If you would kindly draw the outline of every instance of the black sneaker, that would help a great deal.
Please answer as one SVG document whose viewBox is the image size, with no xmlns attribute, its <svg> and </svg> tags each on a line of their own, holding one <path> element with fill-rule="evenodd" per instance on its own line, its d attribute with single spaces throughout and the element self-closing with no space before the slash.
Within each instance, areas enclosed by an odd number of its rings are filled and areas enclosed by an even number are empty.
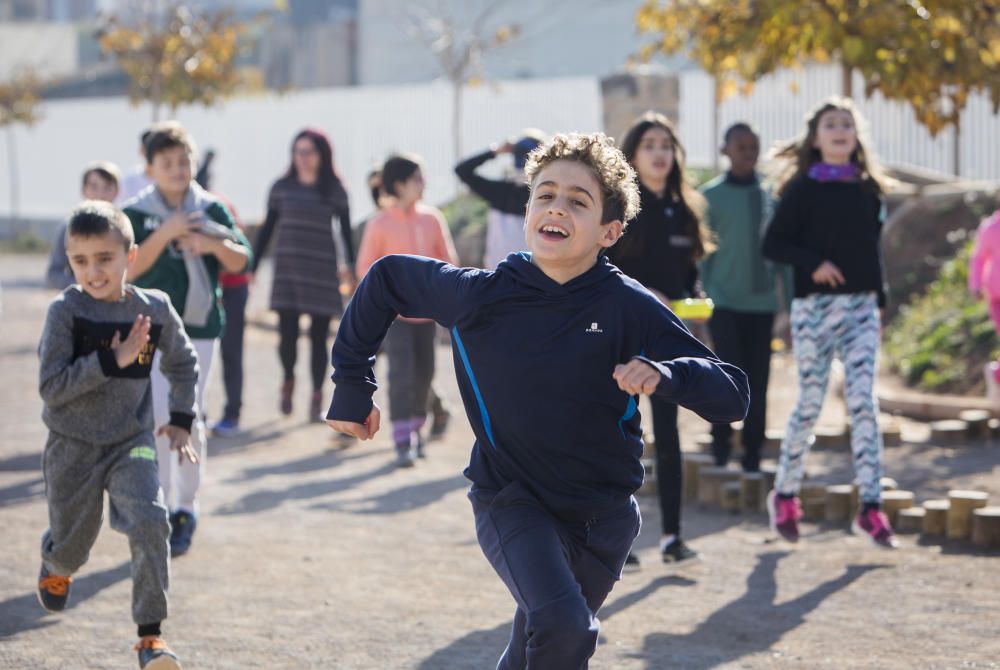
<svg viewBox="0 0 1000 670">
<path fill-rule="evenodd" d="M 195 515 L 186 511 L 181 510 L 170 515 L 171 534 L 169 540 L 171 556 L 176 557 L 185 554 L 190 548 L 192 541 L 193 535 L 197 526 L 197 519 Z"/>
<path fill-rule="evenodd" d="M 182 670 L 178 657 L 169 648 L 164 640 L 158 636 L 148 636 L 140 639 L 134 648 L 138 655 L 139 666 L 141 670 Z"/>
<path fill-rule="evenodd" d="M 623 572 L 634 572 L 640 570 L 641 566 L 640 558 L 630 551 L 625 561 L 623 568 Z"/>
<path fill-rule="evenodd" d="M 434 413 L 431 424 L 428 436 L 428 440 L 437 440 L 441 438 L 447 429 L 451 415 L 448 410 L 441 410 L 440 412 Z"/>
<path fill-rule="evenodd" d="M 700 555 L 694 550 L 690 548 L 678 537 L 661 551 L 662 559 L 664 563 L 669 563 L 678 564 L 694 562 L 700 559 Z"/>
<path fill-rule="evenodd" d="M 43 564 L 39 573 L 37 594 L 39 602 L 43 608 L 50 612 L 58 612 L 64 610 L 68 601 L 72 578 L 50 574 Z"/>
</svg>

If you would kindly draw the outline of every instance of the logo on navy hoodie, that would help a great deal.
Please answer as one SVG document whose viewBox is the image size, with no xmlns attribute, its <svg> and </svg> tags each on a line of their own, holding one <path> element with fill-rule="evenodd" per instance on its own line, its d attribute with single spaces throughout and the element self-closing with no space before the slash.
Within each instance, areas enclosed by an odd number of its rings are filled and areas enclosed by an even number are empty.
<svg viewBox="0 0 1000 670">
<path fill-rule="evenodd" d="M 603 333 L 603 329 L 600 328 L 598 322 L 592 322 L 589 328 L 586 329 L 585 332 L 590 333 Z"/>
</svg>

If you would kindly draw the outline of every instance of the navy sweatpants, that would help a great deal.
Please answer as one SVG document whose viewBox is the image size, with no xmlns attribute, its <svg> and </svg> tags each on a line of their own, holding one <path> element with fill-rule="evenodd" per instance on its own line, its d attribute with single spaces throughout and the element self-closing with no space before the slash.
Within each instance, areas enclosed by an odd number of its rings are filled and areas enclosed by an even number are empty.
<svg viewBox="0 0 1000 670">
<path fill-rule="evenodd" d="M 630 548 L 639 531 L 641 520 L 635 498 L 624 501 L 617 507 L 588 520 L 568 521 L 554 516 L 517 481 L 496 492 L 474 487 L 468 495 L 472 503 L 478 540 L 485 555 L 514 598 L 517 604 L 510 641 L 497 666 L 497 670 L 583 670 L 596 649 L 599 631 L 598 611 L 618 579 Z"/>
</svg>

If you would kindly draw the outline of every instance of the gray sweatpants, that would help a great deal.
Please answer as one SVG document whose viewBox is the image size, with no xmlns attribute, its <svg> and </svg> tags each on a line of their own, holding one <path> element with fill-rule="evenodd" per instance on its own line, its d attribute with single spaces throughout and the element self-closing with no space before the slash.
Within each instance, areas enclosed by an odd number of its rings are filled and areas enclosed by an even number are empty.
<svg viewBox="0 0 1000 670">
<path fill-rule="evenodd" d="M 49 527 L 43 535 L 41 552 L 44 565 L 52 574 L 71 576 L 86 562 L 102 524 L 104 491 L 108 491 L 111 528 L 127 535 L 131 551 L 132 613 L 135 623 L 140 625 L 160 622 L 167 617 L 167 592 L 169 580 L 168 515 L 160 490 L 154 437 L 151 433 L 139 436 L 121 445 L 101 446 L 79 442 L 50 432 L 44 451 L 42 464 L 49 512 Z"/>
</svg>

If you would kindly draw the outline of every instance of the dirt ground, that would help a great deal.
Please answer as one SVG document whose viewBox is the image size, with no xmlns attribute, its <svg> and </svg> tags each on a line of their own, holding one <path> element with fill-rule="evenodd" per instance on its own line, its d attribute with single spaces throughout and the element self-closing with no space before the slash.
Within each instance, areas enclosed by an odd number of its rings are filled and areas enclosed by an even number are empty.
<svg viewBox="0 0 1000 670">
<path fill-rule="evenodd" d="M 212 439 L 199 526 L 192 551 L 172 564 L 171 613 L 163 632 L 189 669 L 304 668 L 459 670 L 493 668 L 506 640 L 514 603 L 479 552 L 462 474 L 473 436 L 463 417 L 457 417 L 445 440 L 430 446 L 428 458 L 411 471 L 396 471 L 388 438 L 341 449 L 326 426 L 305 423 L 306 384 L 301 384 L 293 418 L 281 418 L 276 410 L 279 379 L 275 332 L 259 321 L 247 333 L 245 433 L 237 439 Z M 760 514 L 731 515 L 690 505 L 684 512 L 684 535 L 705 557 L 699 565 L 673 572 L 657 560 L 658 515 L 654 498 L 642 497 L 644 527 L 637 546 L 643 569 L 622 578 L 601 613 L 601 643 L 590 667 L 603 670 L 751 668 L 1000 668 L 1000 555 L 977 552 L 965 543 L 921 544 L 910 535 L 897 553 L 873 549 L 836 526 L 805 524 L 803 540 L 793 548 L 773 540 Z M 126 538 L 105 528 L 73 586 L 71 608 L 58 615 L 45 614 L 35 599 L 39 536 L 47 522 L 39 459 L 46 431 L 39 418 L 36 345 L 50 293 L 41 288 L 43 257 L 0 255 L 0 669 L 135 668 Z M 886 471 L 923 501 L 956 487 L 985 489 L 1000 502 L 1000 442 L 944 448 L 927 443 L 927 428 L 907 422 L 902 446 L 886 448 Z M 795 396 L 793 369 L 787 357 L 777 357 L 772 377 L 770 427 L 781 431 Z M 828 483 L 851 481 L 846 451 L 829 449 L 811 453 L 809 476 Z M 438 349 L 437 389 L 460 411 L 449 351 Z M 685 448 L 693 449 L 706 424 L 686 412 L 682 419 Z M 210 412 L 220 411 L 222 396 L 217 364 L 208 391 Z M 843 424 L 843 404 L 832 400 L 820 421 L 827 425 Z M 266 284 L 262 279 L 253 302 L 257 311 L 266 303 Z M 308 357 L 303 340 L 300 358 L 303 381 Z"/>
</svg>

